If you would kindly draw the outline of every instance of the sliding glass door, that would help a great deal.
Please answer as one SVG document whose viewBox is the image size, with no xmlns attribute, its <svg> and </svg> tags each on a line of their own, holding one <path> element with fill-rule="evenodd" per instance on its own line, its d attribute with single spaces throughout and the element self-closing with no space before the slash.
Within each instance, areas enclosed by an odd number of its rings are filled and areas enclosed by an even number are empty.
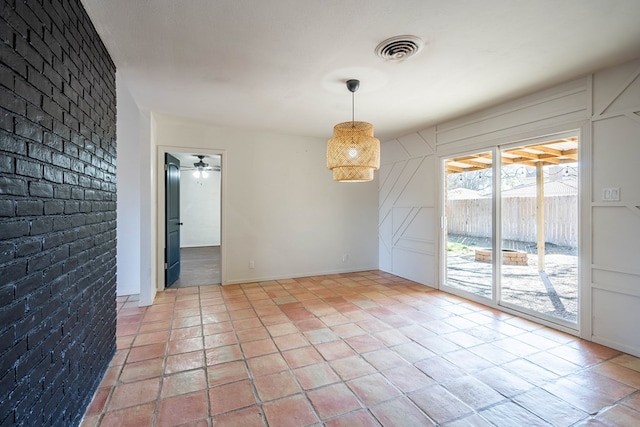
<svg viewBox="0 0 640 427">
<path fill-rule="evenodd" d="M 491 150 L 446 160 L 445 165 L 445 212 L 446 223 L 445 232 L 446 286 L 485 299 L 492 299 L 494 294 L 493 283 L 493 270 L 491 262 L 493 243 L 493 155 Z"/>
<path fill-rule="evenodd" d="M 578 140 L 575 136 L 495 149 L 444 159 L 444 184 L 443 253 L 444 265 L 442 287 L 451 291 L 491 305 L 506 307 L 570 327 L 576 327 L 578 310 Z"/>
<path fill-rule="evenodd" d="M 578 286 L 578 188 L 577 137 L 543 143 L 514 147 L 502 150 L 501 193 L 501 237 L 502 259 L 500 287 L 500 304 L 560 323 L 576 324 L 577 320 Z"/>
</svg>

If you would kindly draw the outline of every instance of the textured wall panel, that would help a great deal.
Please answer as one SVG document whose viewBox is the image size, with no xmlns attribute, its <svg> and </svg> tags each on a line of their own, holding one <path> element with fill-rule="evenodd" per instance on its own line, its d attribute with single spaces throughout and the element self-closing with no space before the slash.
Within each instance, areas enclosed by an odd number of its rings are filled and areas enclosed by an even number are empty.
<svg viewBox="0 0 640 427">
<path fill-rule="evenodd" d="M 435 130 L 426 130 L 418 134 L 412 134 L 383 144 L 383 165 L 380 172 L 379 195 L 380 252 L 379 268 L 423 284 L 435 286 L 436 258 L 435 254 L 436 248 L 434 221 L 435 178 L 434 171 L 435 160 L 432 154 L 435 141 L 431 139 L 435 134 Z"/>
<path fill-rule="evenodd" d="M 640 257 L 640 186 L 640 170 L 637 166 L 637 160 L 640 156 L 640 60 L 594 74 L 594 86 L 593 146 L 592 203 L 592 335 L 594 340 L 640 356 L 640 270 L 638 264 Z M 609 187 L 620 187 L 620 201 L 613 202 L 602 201 L 602 190 Z"/>
<path fill-rule="evenodd" d="M 417 282 L 423 284 L 431 286 L 435 286 L 435 271 L 432 267 L 435 262 L 435 256 L 400 248 L 393 248 L 393 272 L 397 275 Z"/>
<path fill-rule="evenodd" d="M 594 207 L 592 220 L 593 226 L 593 250 L 592 255 L 593 263 L 623 270 L 630 265 L 637 268 L 640 257 L 640 245 L 636 244 L 640 241 L 640 216 L 629 209 L 624 207 L 604 207 Z"/>
<path fill-rule="evenodd" d="M 548 126 L 552 123 L 571 121 L 566 116 L 587 119 L 587 79 L 579 79 L 541 91 L 505 104 L 438 125 L 437 130 L 437 142 L 438 150 L 443 149 L 445 145 L 455 143 L 460 147 L 475 143 L 489 141 L 509 135 L 517 135 L 529 130 Z"/>
<path fill-rule="evenodd" d="M 601 289 L 593 289 L 592 296 L 594 303 L 592 315 L 593 319 L 593 339 L 598 342 L 636 355 L 640 354 L 640 328 L 636 327 L 640 324 L 640 297 Z"/>
</svg>

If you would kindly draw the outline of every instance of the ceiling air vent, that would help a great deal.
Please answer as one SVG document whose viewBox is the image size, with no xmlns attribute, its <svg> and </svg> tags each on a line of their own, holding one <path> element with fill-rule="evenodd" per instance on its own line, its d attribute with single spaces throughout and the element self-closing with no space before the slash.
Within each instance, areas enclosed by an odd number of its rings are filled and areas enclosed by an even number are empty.
<svg viewBox="0 0 640 427">
<path fill-rule="evenodd" d="M 376 47 L 375 51 L 378 56 L 386 60 L 397 61 L 401 61 L 415 55 L 421 50 L 424 45 L 423 40 L 415 36 L 403 35 L 405 36 L 398 36 L 387 39 L 382 42 Z"/>
</svg>

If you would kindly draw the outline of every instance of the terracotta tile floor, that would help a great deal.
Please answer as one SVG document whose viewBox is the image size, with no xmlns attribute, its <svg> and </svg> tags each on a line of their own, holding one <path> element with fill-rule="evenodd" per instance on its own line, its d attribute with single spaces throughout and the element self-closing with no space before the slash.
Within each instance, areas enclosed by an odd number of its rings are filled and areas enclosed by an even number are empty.
<svg viewBox="0 0 640 427">
<path fill-rule="evenodd" d="M 83 420 L 82 426 L 320 426 L 542 426 L 640 426 L 640 359 L 378 271 L 225 286 L 210 286 L 170 289 L 157 295 L 154 306 L 139 309 L 136 296 L 118 298 L 117 352 Z"/>
</svg>

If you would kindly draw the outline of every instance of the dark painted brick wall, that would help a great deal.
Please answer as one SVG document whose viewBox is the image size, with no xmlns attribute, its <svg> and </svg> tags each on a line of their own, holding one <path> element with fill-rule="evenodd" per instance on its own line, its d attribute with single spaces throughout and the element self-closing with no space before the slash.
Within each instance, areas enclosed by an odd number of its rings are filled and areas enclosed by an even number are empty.
<svg viewBox="0 0 640 427">
<path fill-rule="evenodd" d="M 0 0 L 0 408 L 0 426 L 77 426 L 115 351 L 116 237 L 116 144 L 115 137 L 116 115 L 115 67 L 79 0 Z"/>
</svg>

